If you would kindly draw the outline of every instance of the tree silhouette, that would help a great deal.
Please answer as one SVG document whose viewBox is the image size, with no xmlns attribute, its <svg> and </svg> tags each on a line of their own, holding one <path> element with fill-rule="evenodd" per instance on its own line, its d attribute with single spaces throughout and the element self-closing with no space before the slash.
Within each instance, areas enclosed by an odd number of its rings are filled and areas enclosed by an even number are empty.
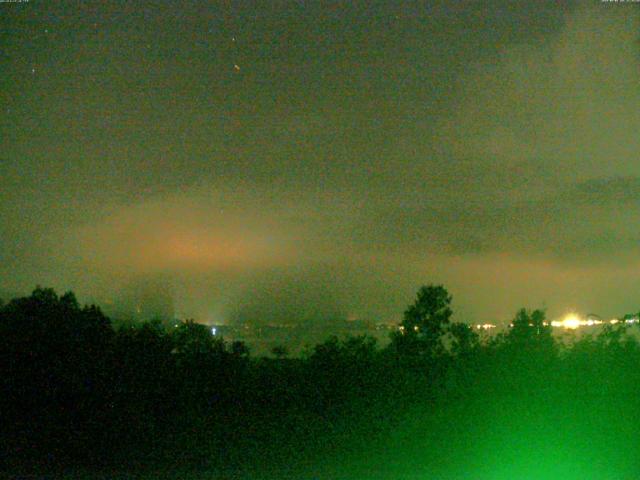
<svg viewBox="0 0 640 480">
<path fill-rule="evenodd" d="M 187 320 L 176 327 L 172 334 L 175 352 L 184 355 L 193 355 L 213 353 L 221 354 L 226 351 L 226 346 L 224 341 L 220 338 L 213 335 L 208 327 L 193 320 Z"/>
<path fill-rule="evenodd" d="M 415 302 L 406 309 L 401 326 L 390 347 L 380 350 L 371 336 L 332 337 L 310 349 L 308 355 L 281 361 L 251 358 L 243 341 L 226 343 L 206 326 L 189 319 L 167 331 L 159 321 L 130 325 L 114 332 L 107 317 L 95 306 L 80 306 L 72 292 L 59 296 L 53 290 L 38 288 L 28 297 L 15 299 L 0 307 L 0 469 L 4 460 L 16 458 L 27 465 L 65 461 L 74 466 L 96 465 L 139 467 L 173 466 L 177 457 L 183 465 L 272 466 L 275 459 L 287 466 L 301 451 L 324 461 L 329 453 L 360 444 L 370 449 L 372 435 L 384 437 L 408 419 L 411 425 L 406 442 L 415 442 L 415 432 L 430 431 L 449 448 L 468 426 L 472 432 L 483 414 L 491 422 L 504 422 L 509 428 L 530 422 L 581 428 L 602 417 L 624 435 L 625 445 L 640 438 L 620 413 L 640 409 L 637 393 L 640 382 L 640 344 L 626 331 L 636 329 L 625 324 L 605 325 L 567 345 L 555 342 L 542 310 L 518 310 L 511 327 L 494 341 L 483 343 L 467 324 L 451 322 L 451 297 L 442 286 L 424 286 L 418 292 Z M 289 354 L 284 346 L 276 346 L 270 352 L 280 359 Z M 434 457 L 440 455 L 439 444 L 430 443 Z M 536 444 L 546 441 L 542 435 L 529 439 Z M 615 442 L 615 437 L 605 435 L 600 438 Z M 478 435 L 487 433 L 482 423 Z"/>
<path fill-rule="evenodd" d="M 442 355 L 445 350 L 443 339 L 449 325 L 452 312 L 450 306 L 452 297 L 442 285 L 429 285 L 419 288 L 415 302 L 406 309 L 398 332 L 393 333 L 392 343 L 400 353 L 433 357 Z"/>
<path fill-rule="evenodd" d="M 545 320 L 545 311 L 537 309 L 532 311 L 523 308 L 518 311 L 506 336 L 507 342 L 517 347 L 550 347 L 553 343 L 552 332 L 552 328 Z"/>
<path fill-rule="evenodd" d="M 26 441 L 32 454 L 47 450 L 53 458 L 68 454 L 69 449 L 75 449 L 77 454 L 88 451 L 82 439 L 90 434 L 93 428 L 87 420 L 92 417 L 97 422 L 104 418 L 108 409 L 109 384 L 108 375 L 113 335 L 109 319 L 95 306 L 80 307 L 73 292 L 69 292 L 59 297 L 54 290 L 37 287 L 30 296 L 12 300 L 0 309 L 0 387 L 0 410 L 12 420 L 1 422 L 13 432 L 10 436 L 17 446 Z"/>
<path fill-rule="evenodd" d="M 451 353 L 459 357 L 469 356 L 472 352 L 478 348 L 479 344 L 479 335 L 473 330 L 471 326 L 465 323 L 456 322 L 449 325 L 449 332 L 451 336 Z"/>
</svg>

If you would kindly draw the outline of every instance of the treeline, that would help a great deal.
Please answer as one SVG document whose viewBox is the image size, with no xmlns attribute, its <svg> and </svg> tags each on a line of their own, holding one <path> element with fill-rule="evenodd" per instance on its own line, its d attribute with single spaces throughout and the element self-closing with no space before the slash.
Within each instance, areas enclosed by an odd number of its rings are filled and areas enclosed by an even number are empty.
<svg viewBox="0 0 640 480">
<path fill-rule="evenodd" d="M 58 297 L 54 290 L 38 288 L 29 297 L 13 299 L 0 307 L 0 459 L 5 470 L 82 468 L 96 469 L 197 468 L 220 472 L 292 472 L 317 468 L 382 469 L 412 469 L 418 463 L 434 470 L 473 467 L 478 479 L 505 443 L 544 451 L 566 443 L 591 445 L 632 467 L 621 455 L 619 445 L 640 440 L 640 427 L 630 413 L 640 408 L 640 345 L 624 325 L 604 326 L 596 336 L 586 335 L 561 343 L 553 336 L 542 311 L 518 311 L 510 329 L 492 338 L 482 338 L 466 324 L 452 322 L 451 297 L 443 286 L 422 286 L 389 345 L 381 349 L 371 337 L 330 338 L 301 357 L 289 358 L 283 348 L 275 350 L 273 357 L 252 357 L 243 342 L 225 342 L 203 325 L 188 321 L 166 328 L 158 321 L 116 329 L 97 306 L 80 306 L 71 292 Z M 481 458 L 470 454 L 479 450 L 485 452 Z"/>
</svg>

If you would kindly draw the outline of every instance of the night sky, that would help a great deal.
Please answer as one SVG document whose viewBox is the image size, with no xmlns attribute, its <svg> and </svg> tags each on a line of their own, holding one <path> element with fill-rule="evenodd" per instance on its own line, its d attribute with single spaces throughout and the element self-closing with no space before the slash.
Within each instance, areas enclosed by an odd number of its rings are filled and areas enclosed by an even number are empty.
<svg viewBox="0 0 640 480">
<path fill-rule="evenodd" d="M 344 317 L 396 322 L 422 283 L 442 283 L 451 291 L 457 320 L 506 322 L 520 306 L 547 308 L 551 318 L 572 309 L 607 317 L 640 310 L 640 4 L 598 2 L 356 2 L 286 1 L 154 2 L 57 2 L 32 0 L 21 3 L 0 3 L 0 99 L 0 296 L 28 292 L 37 284 L 76 292 L 81 300 L 112 304 L 146 286 L 172 298 L 177 315 L 215 323 L 247 319 L 299 321 Z"/>
</svg>

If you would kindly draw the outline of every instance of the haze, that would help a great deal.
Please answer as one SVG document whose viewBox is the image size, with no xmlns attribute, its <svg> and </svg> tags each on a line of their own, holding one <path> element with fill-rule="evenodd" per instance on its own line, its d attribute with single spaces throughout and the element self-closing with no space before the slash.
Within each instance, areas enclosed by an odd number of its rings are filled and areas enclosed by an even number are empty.
<svg viewBox="0 0 640 480">
<path fill-rule="evenodd" d="M 0 139 L 0 292 L 28 292 L 37 284 L 76 292 L 81 300 L 110 304 L 145 284 L 169 296 L 176 315 L 214 324 L 264 316 L 289 321 L 319 321 L 337 315 L 396 322 L 421 283 L 444 283 L 453 295 L 456 318 L 466 321 L 507 321 L 520 306 L 547 307 L 550 318 L 572 309 L 609 316 L 638 311 L 640 182 L 640 84 L 637 4 L 535 2 L 523 4 L 484 2 L 391 2 L 321 7 L 319 2 L 221 2 L 216 6 L 180 2 L 162 3 L 129 2 L 118 5 L 32 2 L 3 11 Z"/>
</svg>

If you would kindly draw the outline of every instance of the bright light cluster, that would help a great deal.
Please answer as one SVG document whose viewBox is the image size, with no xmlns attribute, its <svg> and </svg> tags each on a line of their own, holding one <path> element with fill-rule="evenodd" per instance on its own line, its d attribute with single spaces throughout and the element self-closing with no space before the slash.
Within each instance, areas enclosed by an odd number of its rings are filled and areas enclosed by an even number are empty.
<svg viewBox="0 0 640 480">
<path fill-rule="evenodd" d="M 555 320 L 551 322 L 551 327 L 556 327 L 568 329 L 576 329 L 582 326 L 590 326 L 600 324 L 602 323 L 602 321 L 590 319 L 589 320 L 581 319 L 578 315 L 574 313 L 570 313 L 561 320 Z"/>
<path fill-rule="evenodd" d="M 607 321 L 591 318 L 581 318 L 577 313 L 570 313 L 560 320 L 554 320 L 550 322 L 543 322 L 543 326 L 548 326 L 573 330 L 577 329 L 581 327 L 602 325 L 607 323 L 613 325 L 620 323 L 631 324 L 640 323 L 640 318 L 636 316 L 622 320 L 618 319 L 612 319 Z M 483 324 L 475 324 L 474 329 L 481 330 L 487 331 L 498 327 L 494 324 L 487 323 Z M 534 326 L 531 322 L 528 326 L 532 327 Z M 508 326 L 513 327 L 513 323 Z"/>
<path fill-rule="evenodd" d="M 481 330 L 488 330 L 496 328 L 496 325 L 488 323 L 484 323 L 486 324 L 478 324 L 476 325 L 476 329 Z"/>
<path fill-rule="evenodd" d="M 625 320 L 613 319 L 606 321 L 591 318 L 583 319 L 574 313 L 570 313 L 561 320 L 556 320 L 551 322 L 551 326 L 568 329 L 576 329 L 580 327 L 600 325 L 604 323 L 614 324 L 623 323 L 629 324 L 634 323 L 638 323 L 638 318 L 636 317 L 630 318 Z"/>
</svg>

